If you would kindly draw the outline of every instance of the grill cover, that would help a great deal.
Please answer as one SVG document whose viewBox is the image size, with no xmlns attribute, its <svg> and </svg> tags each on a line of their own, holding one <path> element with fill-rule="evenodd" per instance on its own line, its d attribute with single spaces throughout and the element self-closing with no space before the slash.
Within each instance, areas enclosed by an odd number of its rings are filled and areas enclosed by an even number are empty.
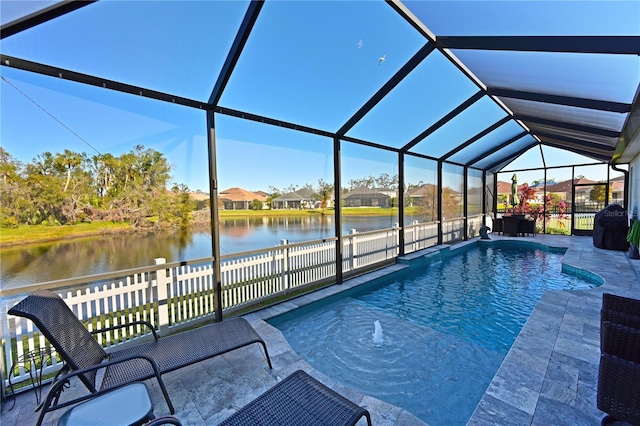
<svg viewBox="0 0 640 426">
<path fill-rule="evenodd" d="M 624 251 L 628 250 L 629 245 L 626 239 L 628 228 L 628 219 L 626 210 L 618 204 L 612 204 L 595 214 L 593 234 L 593 245 L 599 248 Z"/>
</svg>

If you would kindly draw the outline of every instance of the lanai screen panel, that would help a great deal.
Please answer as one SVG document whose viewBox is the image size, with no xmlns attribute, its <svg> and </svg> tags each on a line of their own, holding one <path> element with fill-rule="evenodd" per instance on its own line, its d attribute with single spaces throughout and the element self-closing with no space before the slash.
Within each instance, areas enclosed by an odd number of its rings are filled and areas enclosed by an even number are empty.
<svg viewBox="0 0 640 426">
<path fill-rule="evenodd" d="M 515 116 L 520 118 L 532 131 L 537 123 L 536 117 L 529 116 L 515 104 L 509 104 L 508 98 L 512 98 L 507 91 L 517 91 L 513 96 L 537 96 L 551 95 L 559 98 L 553 102 L 570 103 L 575 99 L 631 104 L 640 80 L 640 58 L 636 55 L 615 55 L 545 52 L 518 52 L 453 50 L 455 54 L 491 89 L 507 89 L 506 96 L 498 97 L 509 106 Z M 598 129 L 591 122 L 585 125 L 594 129 L 595 136 L 577 134 L 573 136 L 562 129 L 563 123 L 568 120 L 562 115 L 557 115 L 552 120 L 559 125 L 540 130 L 541 136 L 557 134 L 575 139 L 602 143 L 598 138 Z M 590 108 L 597 121 L 600 115 L 608 116 L 607 106 L 603 105 Z M 617 135 L 606 140 L 607 144 L 613 147 L 617 141 Z M 542 108 L 547 108 L 551 102 L 540 102 Z M 627 113 L 619 112 L 620 118 L 626 119 Z M 614 129 L 619 133 L 622 129 L 621 125 Z"/>
<path fill-rule="evenodd" d="M 469 164 L 474 159 L 489 153 L 504 142 L 522 133 L 523 131 L 522 127 L 514 121 L 511 120 L 489 133 L 453 155 L 449 159 L 450 161 L 462 164 Z"/>
<path fill-rule="evenodd" d="M 59 1 L 44 0 L 40 1 L 4 1 L 0 2 L 0 23 L 3 25 L 26 17 L 33 13 L 35 13 L 61 2 Z"/>
<path fill-rule="evenodd" d="M 632 102 L 638 83 L 638 70 L 640 59 L 637 55 L 549 52 L 495 51 L 484 51 L 453 49 L 452 52 L 484 83 L 491 88 L 504 88 L 533 93 L 551 94 L 588 99 L 628 103 Z M 554 46 L 549 42 L 549 49 Z"/>
<path fill-rule="evenodd" d="M 220 105 L 272 118 L 328 131 L 336 131 L 372 97 L 427 41 L 385 2 L 316 2 L 266 1 L 263 6 L 221 99 Z"/>
<path fill-rule="evenodd" d="M 564 123 L 593 127 L 606 130 L 617 131 L 624 125 L 627 114 L 622 114 L 617 112 L 597 110 L 572 106 L 546 103 L 519 99 L 507 98 L 501 99 L 509 109 L 519 111 L 519 113 L 525 116 L 533 116 L 547 120 L 556 120 L 561 116 Z"/>
<path fill-rule="evenodd" d="M 567 166 L 585 164 L 593 164 L 594 159 L 577 153 L 564 151 L 563 149 L 556 147 L 546 145 L 542 145 L 542 151 L 545 159 L 546 167 L 552 167 Z"/>
<path fill-rule="evenodd" d="M 617 142 L 618 138 L 589 132 L 563 128 L 540 124 L 529 123 L 528 127 L 537 134 L 544 136 L 545 135 L 555 135 L 561 137 L 587 141 L 596 144 L 602 145 L 602 149 L 608 149 L 613 150 Z"/>
<path fill-rule="evenodd" d="M 99 1 L 2 40 L 2 53 L 11 56 L 170 94 L 203 101 L 207 101 L 243 18 L 249 1 L 225 2 L 210 1 L 198 2 L 181 2 L 178 8 L 175 2 L 152 1 Z"/>
<path fill-rule="evenodd" d="M 374 141 L 398 148 L 402 147 L 475 93 L 479 89 L 438 51 L 433 51 L 362 119 L 346 135 L 369 141 Z"/>
<path fill-rule="evenodd" d="M 461 36 L 490 35 L 636 35 L 640 30 L 637 25 L 640 18 L 640 6 L 639 2 L 621 0 L 585 2 L 565 1 L 530 1 L 526 2 L 512 1 L 432 1 L 408 0 L 403 2 L 431 31 L 438 35 Z"/>
<path fill-rule="evenodd" d="M 436 161 L 410 155 L 405 156 L 405 192 L 404 200 L 405 206 L 414 209 L 405 209 L 405 224 L 409 224 L 416 220 L 421 223 L 438 221 L 438 164 Z"/>
<path fill-rule="evenodd" d="M 488 92 L 502 103 L 535 134 L 542 140 L 550 134 L 554 136 L 554 143 L 572 150 L 592 150 L 602 158 L 600 143 L 611 147 L 619 136 L 640 82 L 640 57 L 631 38 L 640 36 L 640 3 L 623 1 L 589 2 L 556 1 L 552 2 L 525 2 L 471 1 L 437 2 L 405 1 L 407 8 L 436 35 L 436 45 L 455 56 L 486 88 Z M 610 38 L 592 43 L 584 40 L 586 36 Z M 612 36 L 622 36 L 617 41 Z"/>
<path fill-rule="evenodd" d="M 513 160 L 513 157 L 526 148 L 531 146 L 537 142 L 531 135 L 526 135 L 505 147 L 487 155 L 484 158 L 471 165 L 481 169 L 485 169 L 498 170 L 494 166 L 503 159 L 509 159 Z"/>
<path fill-rule="evenodd" d="M 438 158 L 459 146 L 466 141 L 508 115 L 492 100 L 485 96 L 458 115 L 425 139 L 412 148 L 411 152 L 430 156 Z"/>
</svg>

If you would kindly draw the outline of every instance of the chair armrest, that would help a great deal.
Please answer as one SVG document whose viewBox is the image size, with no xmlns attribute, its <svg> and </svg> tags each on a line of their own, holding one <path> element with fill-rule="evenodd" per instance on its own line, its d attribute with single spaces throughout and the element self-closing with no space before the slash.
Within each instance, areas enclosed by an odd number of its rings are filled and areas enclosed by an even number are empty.
<svg viewBox="0 0 640 426">
<path fill-rule="evenodd" d="M 607 309 L 601 309 L 601 324 L 608 321 L 637 329 L 640 329 L 640 315 L 633 315 L 618 311 Z"/>
<path fill-rule="evenodd" d="M 616 295 L 608 293 L 604 293 L 603 298 L 602 309 L 607 309 L 624 313 L 629 315 L 640 316 L 640 300 Z"/>
<path fill-rule="evenodd" d="M 156 341 L 158 340 L 157 332 L 154 327 L 150 322 L 146 321 L 134 321 L 109 327 L 95 330 L 91 331 L 91 334 L 97 334 L 114 330 L 127 327 L 134 325 L 144 325 L 148 327 L 151 331 Z"/>
<path fill-rule="evenodd" d="M 159 368 L 156 362 L 150 357 L 143 355 L 134 355 L 125 358 L 109 361 L 86 368 L 72 371 L 59 377 L 51 386 L 46 397 L 41 404 L 37 407 L 35 411 L 42 410 L 35 426 L 40 426 L 46 413 L 78 403 L 90 399 L 114 389 L 112 388 L 104 390 L 100 390 L 71 400 L 56 404 L 52 406 L 52 401 L 59 396 L 69 379 L 82 374 L 92 371 L 96 371 L 113 365 L 130 361 L 134 359 L 143 359 L 149 362 L 154 371 L 156 377 L 162 384 Z"/>
</svg>

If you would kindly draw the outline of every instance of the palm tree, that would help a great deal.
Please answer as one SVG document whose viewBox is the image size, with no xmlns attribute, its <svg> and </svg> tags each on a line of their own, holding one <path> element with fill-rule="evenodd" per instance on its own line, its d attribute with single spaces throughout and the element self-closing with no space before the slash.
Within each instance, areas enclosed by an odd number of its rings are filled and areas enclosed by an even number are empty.
<svg viewBox="0 0 640 426">
<path fill-rule="evenodd" d="M 55 155 L 54 164 L 56 168 L 62 169 L 66 170 L 67 175 L 66 180 L 64 187 L 63 192 L 66 192 L 70 183 L 71 177 L 71 173 L 72 169 L 78 166 L 82 163 L 82 155 L 65 149 L 64 153 Z"/>
<path fill-rule="evenodd" d="M 331 194 L 333 193 L 333 184 L 324 182 L 324 179 L 318 179 L 318 188 L 316 192 L 318 199 L 321 203 L 322 210 L 326 209 L 331 198 Z"/>
</svg>

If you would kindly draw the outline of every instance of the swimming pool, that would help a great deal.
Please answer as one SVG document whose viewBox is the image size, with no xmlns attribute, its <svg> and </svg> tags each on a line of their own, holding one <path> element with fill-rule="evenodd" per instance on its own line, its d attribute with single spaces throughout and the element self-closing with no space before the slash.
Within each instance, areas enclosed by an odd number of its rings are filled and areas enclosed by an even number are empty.
<svg viewBox="0 0 640 426">
<path fill-rule="evenodd" d="M 440 251 L 413 262 L 403 271 L 341 293 L 335 296 L 273 318 L 268 321 L 282 331 L 293 350 L 320 372 L 362 392 L 406 409 L 426 422 L 435 425 L 457 425 L 466 423 L 543 292 L 549 289 L 562 290 L 580 290 L 600 285 L 601 281 L 587 273 L 573 274 L 562 273 L 561 261 L 564 250 L 552 249 L 538 244 L 494 241 L 473 244 L 454 252 Z M 381 329 L 376 332 L 375 321 L 379 322 Z"/>
</svg>

